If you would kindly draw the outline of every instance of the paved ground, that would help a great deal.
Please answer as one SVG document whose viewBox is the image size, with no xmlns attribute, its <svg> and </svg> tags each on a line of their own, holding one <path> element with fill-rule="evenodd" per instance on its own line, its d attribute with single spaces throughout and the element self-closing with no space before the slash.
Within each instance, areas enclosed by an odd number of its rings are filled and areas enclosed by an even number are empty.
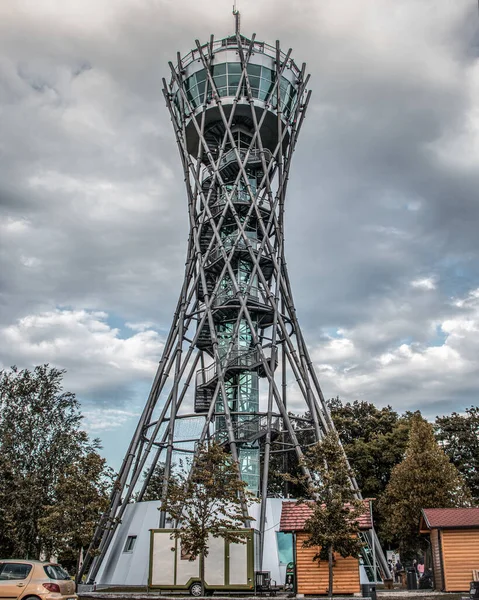
<svg viewBox="0 0 479 600">
<path fill-rule="evenodd" d="M 170 600 L 173 598 L 176 600 L 183 598 L 193 599 L 189 594 L 160 594 L 152 592 L 141 591 L 133 592 L 118 591 L 114 592 L 92 592 L 80 594 L 80 600 Z M 468 594 L 446 593 L 427 590 L 407 591 L 409 590 L 378 590 L 377 595 L 379 600 L 461 600 L 461 598 L 468 598 Z M 229 596 L 214 595 L 215 600 L 230 600 L 233 598 L 241 598 L 245 600 L 253 599 L 258 600 L 259 596 L 250 596 L 237 594 Z M 277 598 L 285 600 L 291 596 L 285 593 L 278 593 Z M 334 600 L 353 600 L 353 596 L 342 598 L 335 595 Z M 326 600 L 327 596 L 317 596 L 317 600 Z M 307 600 L 314 600 L 314 596 L 306 596 Z M 211 600 L 210 596 L 203 600 Z"/>
</svg>

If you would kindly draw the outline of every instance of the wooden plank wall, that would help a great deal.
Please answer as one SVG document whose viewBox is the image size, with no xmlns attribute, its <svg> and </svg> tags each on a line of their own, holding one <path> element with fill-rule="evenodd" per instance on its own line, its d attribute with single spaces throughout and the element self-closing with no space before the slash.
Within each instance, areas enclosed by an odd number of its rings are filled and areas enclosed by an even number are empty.
<svg viewBox="0 0 479 600">
<path fill-rule="evenodd" d="M 329 576 L 328 561 L 313 562 L 313 558 L 317 551 L 315 548 L 303 548 L 303 541 L 307 538 L 307 534 L 303 533 L 298 533 L 296 542 L 297 566 L 297 589 L 299 594 L 326 594 L 328 590 Z M 333 594 L 351 594 L 360 592 L 359 560 L 354 557 L 343 558 L 339 555 L 335 555 L 336 562 L 334 567 Z"/>
<path fill-rule="evenodd" d="M 469 590 L 473 569 L 479 568 L 479 529 L 465 529 L 461 530 L 442 530 L 442 544 L 445 581 L 444 591 L 449 592 L 465 592 Z"/>
<path fill-rule="evenodd" d="M 434 578 L 434 586 L 437 591 L 442 591 L 444 588 L 443 572 L 442 571 L 441 554 L 439 540 L 439 532 L 437 529 L 433 529 L 430 533 L 431 548 L 432 554 L 432 558 Z"/>
</svg>

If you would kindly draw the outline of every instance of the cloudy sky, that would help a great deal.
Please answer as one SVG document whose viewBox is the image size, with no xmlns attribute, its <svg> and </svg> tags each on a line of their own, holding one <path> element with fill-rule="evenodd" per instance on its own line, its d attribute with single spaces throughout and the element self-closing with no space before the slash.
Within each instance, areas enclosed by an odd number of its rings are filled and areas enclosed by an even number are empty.
<svg viewBox="0 0 479 600">
<path fill-rule="evenodd" d="M 293 48 L 295 60 L 308 62 L 313 96 L 297 150 L 288 192 L 286 248 L 298 313 L 327 397 L 339 394 L 343 400 L 362 399 L 401 410 L 420 408 L 428 418 L 479 403 L 479 15 L 475 0 L 241 0 L 242 33 Z M 231 0 L 20 0 L 0 2 L 0 365 L 26 367 L 45 362 L 67 369 L 66 386 L 81 399 L 87 429 L 103 440 L 105 457 L 118 467 L 151 383 L 180 289 L 187 239 L 186 201 L 178 153 L 161 90 L 161 78 L 168 75 L 167 61 L 192 49 L 195 40 L 232 33 Z"/>
</svg>

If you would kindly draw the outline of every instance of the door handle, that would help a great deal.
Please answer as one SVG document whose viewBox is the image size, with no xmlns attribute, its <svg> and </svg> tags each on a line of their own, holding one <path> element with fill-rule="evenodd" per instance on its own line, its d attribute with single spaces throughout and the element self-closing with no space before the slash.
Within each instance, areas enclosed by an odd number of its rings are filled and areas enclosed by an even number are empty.
<svg viewBox="0 0 479 600">
<path fill-rule="evenodd" d="M 23 587 L 26 585 L 23 583 L 19 583 L 18 582 L 17 587 Z"/>
</svg>

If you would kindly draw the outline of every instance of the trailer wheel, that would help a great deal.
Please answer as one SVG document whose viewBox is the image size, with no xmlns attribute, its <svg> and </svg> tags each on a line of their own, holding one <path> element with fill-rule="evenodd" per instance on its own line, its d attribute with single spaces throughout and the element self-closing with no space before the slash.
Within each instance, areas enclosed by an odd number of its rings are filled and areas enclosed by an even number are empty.
<svg viewBox="0 0 479 600">
<path fill-rule="evenodd" d="M 193 583 L 192 583 L 189 589 L 190 595 L 196 597 L 200 597 L 202 594 L 202 587 L 200 582 L 195 582 Z"/>
</svg>

